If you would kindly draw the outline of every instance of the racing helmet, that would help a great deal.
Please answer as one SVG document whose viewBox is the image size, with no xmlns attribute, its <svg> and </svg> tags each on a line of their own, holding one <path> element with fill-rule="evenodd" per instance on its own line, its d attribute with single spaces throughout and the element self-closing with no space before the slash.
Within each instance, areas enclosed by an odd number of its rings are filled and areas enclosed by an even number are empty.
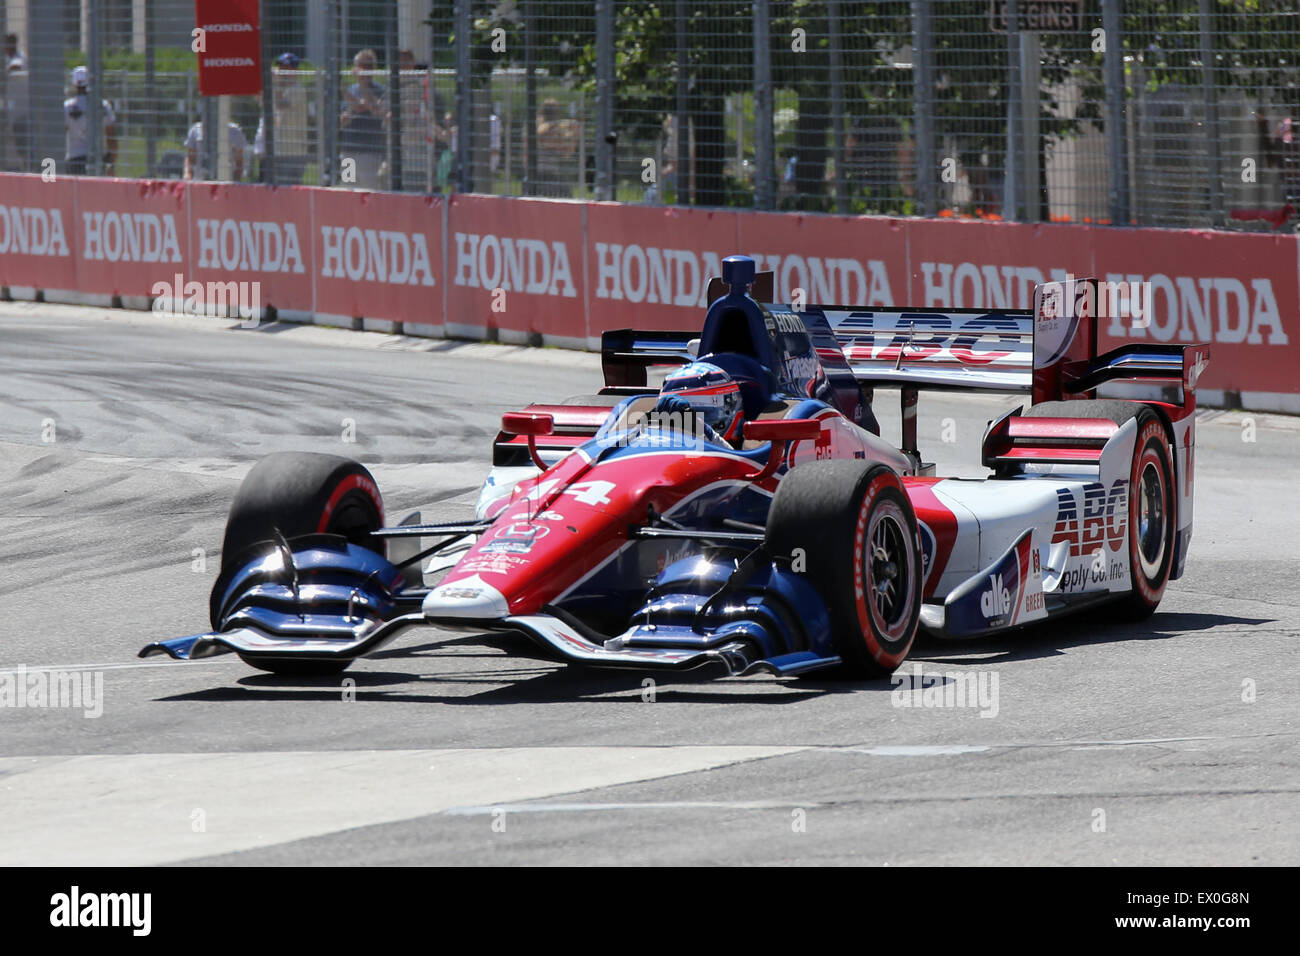
<svg viewBox="0 0 1300 956">
<path fill-rule="evenodd" d="M 711 363 L 695 361 L 672 372 L 665 378 L 660 395 L 666 398 L 671 396 L 686 402 L 703 423 L 730 442 L 738 436 L 743 418 L 743 402 L 739 385 L 725 370 Z"/>
</svg>

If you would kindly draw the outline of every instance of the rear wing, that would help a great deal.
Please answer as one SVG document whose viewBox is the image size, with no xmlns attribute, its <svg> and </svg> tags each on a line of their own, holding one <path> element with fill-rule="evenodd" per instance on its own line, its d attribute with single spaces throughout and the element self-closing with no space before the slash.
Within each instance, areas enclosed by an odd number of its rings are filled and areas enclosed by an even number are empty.
<svg viewBox="0 0 1300 956">
<path fill-rule="evenodd" d="M 1182 391 L 1176 402 L 1190 409 L 1197 380 L 1209 361 L 1207 345 L 1128 344 L 1099 355 L 1097 318 L 1106 318 L 1120 299 L 1093 279 L 1069 279 L 1037 285 L 1034 310 L 998 310 L 769 305 L 764 310 L 799 316 L 814 339 L 829 327 L 853 377 L 869 391 L 874 386 L 899 388 L 903 392 L 905 417 L 919 390 L 976 390 L 1031 393 L 1033 402 L 1094 398 L 1097 386 L 1117 380 L 1161 385 Z M 692 361 L 695 331 L 647 331 L 620 328 L 602 335 L 602 363 L 608 392 L 634 392 L 646 388 L 648 368 Z M 758 273 L 752 288 L 771 285 L 770 273 Z M 825 368 L 830 358 L 817 343 Z"/>
<path fill-rule="evenodd" d="M 1198 377 L 1209 361 L 1207 345 L 1130 344 L 1099 354 L 1097 318 L 1105 318 L 1119 300 L 1094 279 L 1069 279 L 1036 285 L 1034 310 L 847 309 L 830 305 L 819 309 L 831 326 L 856 379 L 863 384 L 915 390 L 984 390 L 1032 393 L 1032 402 L 1095 398 L 1095 388 L 1105 383 L 1119 380 L 1162 385 L 1182 390 L 1177 403 L 1189 407 Z"/>
<path fill-rule="evenodd" d="M 820 309 L 833 330 L 855 378 L 864 384 L 932 389 L 1031 391 L 1033 380 L 1033 313 L 1026 311 L 903 309 L 848 309 L 829 305 Z"/>
</svg>

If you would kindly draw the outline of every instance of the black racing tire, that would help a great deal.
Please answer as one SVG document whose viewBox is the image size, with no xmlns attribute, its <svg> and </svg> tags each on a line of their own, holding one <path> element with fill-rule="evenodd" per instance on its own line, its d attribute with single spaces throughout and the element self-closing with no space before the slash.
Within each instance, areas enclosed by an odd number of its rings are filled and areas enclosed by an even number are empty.
<svg viewBox="0 0 1300 956">
<path fill-rule="evenodd" d="M 384 510 L 379 490 L 370 472 L 362 464 L 340 456 L 315 453 L 285 452 L 270 454 L 258 462 L 242 482 L 229 511 L 222 545 L 222 572 L 252 544 L 274 539 L 277 531 L 287 539 L 314 533 L 334 533 L 383 555 L 385 542 L 370 535 L 384 524 Z"/>
<path fill-rule="evenodd" d="M 1152 415 L 1149 409 L 1137 402 L 1118 400 L 1066 400 L 1064 401 L 1049 401 L 1032 405 L 1023 412 L 1023 417 L 1082 418 L 1108 419 L 1121 426 L 1144 411 Z"/>
<path fill-rule="evenodd" d="M 371 473 L 358 462 L 339 456 L 315 453 L 285 452 L 271 454 L 257 463 L 242 482 L 228 515 L 222 550 L 222 570 L 210 601 L 213 628 L 220 628 L 215 603 L 224 579 L 247 549 L 260 542 L 274 539 L 277 532 L 287 539 L 318 533 L 339 534 L 354 543 L 384 554 L 384 541 L 370 534 L 384 525 L 383 501 Z M 317 677 L 341 673 L 352 661 L 258 660 L 240 654 L 241 660 L 255 668 L 288 677 Z"/>
<path fill-rule="evenodd" d="M 808 462 L 790 471 L 779 484 L 765 529 L 768 551 L 779 560 L 798 554 L 805 563 L 807 579 L 823 598 L 830 616 L 833 647 L 843 662 L 836 675 L 860 679 L 887 676 L 905 661 L 916 636 L 922 599 L 922 559 L 915 514 L 898 475 L 885 465 L 874 465 L 858 460 Z"/>
<path fill-rule="evenodd" d="M 1153 411 L 1144 407 L 1138 417 L 1138 430 L 1130 473 L 1128 501 L 1128 538 L 1131 590 L 1109 607 L 1111 617 L 1116 621 L 1135 622 L 1149 618 L 1158 607 L 1172 572 L 1176 542 L 1176 488 L 1167 433 L 1161 420 Z"/>
</svg>

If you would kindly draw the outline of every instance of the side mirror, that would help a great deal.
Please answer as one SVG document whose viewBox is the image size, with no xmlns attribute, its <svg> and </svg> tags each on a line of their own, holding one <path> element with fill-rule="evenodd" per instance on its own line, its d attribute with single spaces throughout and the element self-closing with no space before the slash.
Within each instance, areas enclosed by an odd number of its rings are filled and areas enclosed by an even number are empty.
<svg viewBox="0 0 1300 956">
<path fill-rule="evenodd" d="M 765 441 L 786 442 L 801 440 L 814 440 L 819 437 L 821 429 L 821 421 L 814 419 L 773 419 L 746 422 L 743 427 L 743 435 L 746 440 L 761 442 Z"/>
<path fill-rule="evenodd" d="M 539 436 L 549 435 L 553 432 L 554 421 L 553 416 L 549 414 L 526 412 L 513 412 L 502 415 L 502 430 L 507 433 L 526 437 L 529 454 L 533 462 L 541 470 L 545 472 L 548 466 L 537 451 L 536 440 Z"/>
<path fill-rule="evenodd" d="M 531 438 L 552 434 L 554 421 L 553 416 L 548 414 L 525 412 L 505 413 L 502 418 L 502 430 L 510 434 L 525 436 Z"/>
<path fill-rule="evenodd" d="M 743 427 L 743 435 L 745 439 L 753 441 L 771 441 L 772 445 L 767 462 L 763 469 L 749 478 L 753 481 L 762 481 L 774 474 L 786 457 L 786 447 L 790 442 L 802 440 L 815 440 L 820 436 L 822 421 L 814 419 L 774 419 L 746 422 Z"/>
</svg>

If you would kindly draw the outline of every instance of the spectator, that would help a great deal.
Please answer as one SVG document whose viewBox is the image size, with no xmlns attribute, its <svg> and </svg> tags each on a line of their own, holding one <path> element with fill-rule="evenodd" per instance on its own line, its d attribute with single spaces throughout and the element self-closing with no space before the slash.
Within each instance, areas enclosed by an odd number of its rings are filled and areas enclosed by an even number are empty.
<svg viewBox="0 0 1300 956">
<path fill-rule="evenodd" d="M 6 33 L 4 51 L 7 70 L 21 69 L 26 70 L 26 61 L 19 48 L 17 35 L 13 33 Z"/>
<path fill-rule="evenodd" d="M 440 134 L 444 139 L 445 145 L 439 155 L 436 170 L 436 187 L 438 192 L 447 191 L 455 163 L 457 143 L 457 127 L 455 123 L 455 118 L 452 112 L 448 111 L 443 114 L 442 122 L 437 128 Z"/>
<path fill-rule="evenodd" d="M 7 56 L 5 95 L 5 116 L 8 123 L 15 154 L 16 168 L 22 172 L 31 169 L 30 142 L 30 120 L 28 90 L 28 76 L 21 55 Z"/>
<path fill-rule="evenodd" d="M 87 170 L 87 159 L 90 147 L 89 141 L 88 98 L 89 71 L 85 65 L 75 67 L 71 74 L 75 93 L 64 102 L 66 143 L 65 170 L 69 175 L 84 175 Z M 116 118 L 112 108 L 107 100 L 102 100 L 102 127 L 106 148 L 104 154 L 104 174 L 112 175 L 117 151 Z"/>
<path fill-rule="evenodd" d="M 500 104 L 496 104 L 495 108 L 489 118 L 489 170 L 494 176 L 500 165 L 502 146 L 502 127 L 499 115 L 501 111 Z"/>
<path fill-rule="evenodd" d="M 274 183 L 281 185 L 300 184 L 309 161 L 309 119 L 308 94 L 298 73 L 299 57 L 291 51 L 278 55 L 272 74 L 274 132 Z M 263 117 L 256 132 L 253 153 L 260 159 L 265 158 L 265 117 Z"/>
<path fill-rule="evenodd" d="M 184 178 L 191 180 L 199 180 L 216 178 L 206 174 L 203 145 L 204 131 L 202 120 L 191 125 L 185 141 L 186 155 Z M 242 180 L 245 166 L 245 160 L 248 144 L 245 135 L 237 124 L 229 123 L 227 129 L 231 162 L 232 181 Z"/>
<path fill-rule="evenodd" d="M 455 118 L 452 112 L 444 110 L 441 98 L 426 77 L 427 100 L 430 105 L 430 121 L 428 133 L 431 148 L 434 177 L 434 190 L 438 192 L 444 191 L 450 178 L 455 159 Z"/>
<path fill-rule="evenodd" d="M 340 118 L 340 148 L 344 158 L 355 160 L 355 183 L 347 184 L 354 188 L 375 190 L 382 188 L 387 148 L 386 128 L 390 117 L 386 102 L 387 88 L 373 81 L 371 75 L 376 68 L 376 56 L 373 50 L 365 49 L 354 56 L 353 71 L 356 82 L 344 92 L 347 104 Z"/>
<path fill-rule="evenodd" d="M 575 163 L 580 135 L 579 127 L 575 120 L 563 116 L 559 102 L 548 97 L 540 107 L 537 120 L 538 176 L 538 196 L 564 197 L 573 195 L 571 183 L 577 179 Z"/>
</svg>

